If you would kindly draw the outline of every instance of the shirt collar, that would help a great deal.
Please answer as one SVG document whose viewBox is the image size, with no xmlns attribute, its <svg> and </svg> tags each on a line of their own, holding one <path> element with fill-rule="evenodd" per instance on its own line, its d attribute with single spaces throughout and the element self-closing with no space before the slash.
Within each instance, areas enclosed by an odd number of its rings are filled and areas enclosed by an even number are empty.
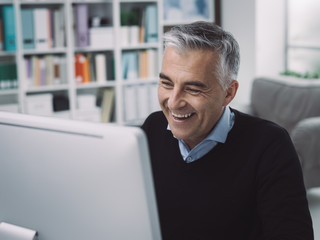
<svg viewBox="0 0 320 240">
<path fill-rule="evenodd" d="M 222 143 L 225 143 L 228 133 L 231 128 L 233 124 L 233 121 L 231 121 L 230 116 L 231 116 L 231 112 L 229 107 L 225 107 L 224 111 L 221 117 L 218 122 L 214 128 L 210 133 L 203 141 L 214 141 Z M 169 125 L 168 123 L 167 130 L 171 130 Z"/>
</svg>

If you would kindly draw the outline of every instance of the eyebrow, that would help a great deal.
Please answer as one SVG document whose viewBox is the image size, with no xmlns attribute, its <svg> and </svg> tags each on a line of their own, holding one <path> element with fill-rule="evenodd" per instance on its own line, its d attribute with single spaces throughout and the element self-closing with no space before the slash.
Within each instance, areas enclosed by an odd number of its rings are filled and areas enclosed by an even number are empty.
<svg viewBox="0 0 320 240">
<path fill-rule="evenodd" d="M 171 81 L 172 81 L 170 77 L 162 73 L 160 73 L 159 76 L 159 78 L 165 79 Z"/>
<path fill-rule="evenodd" d="M 207 88 L 207 87 L 204 83 L 197 81 L 189 81 L 185 83 L 185 85 L 194 86 L 202 88 Z M 165 79 L 172 82 L 171 78 L 168 76 L 162 73 L 160 73 L 159 76 L 160 78 Z"/>
</svg>

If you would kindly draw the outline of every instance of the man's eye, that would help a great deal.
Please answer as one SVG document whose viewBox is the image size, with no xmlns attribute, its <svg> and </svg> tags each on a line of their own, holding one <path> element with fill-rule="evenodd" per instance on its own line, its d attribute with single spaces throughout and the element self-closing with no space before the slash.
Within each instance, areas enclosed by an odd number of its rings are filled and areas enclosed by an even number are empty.
<svg viewBox="0 0 320 240">
<path fill-rule="evenodd" d="M 192 94 L 197 94 L 201 92 L 200 90 L 191 88 L 187 88 L 189 89 L 185 89 Z"/>
<path fill-rule="evenodd" d="M 160 83 L 166 87 L 171 87 L 172 85 L 172 83 L 168 81 L 161 81 L 162 82 Z"/>
</svg>

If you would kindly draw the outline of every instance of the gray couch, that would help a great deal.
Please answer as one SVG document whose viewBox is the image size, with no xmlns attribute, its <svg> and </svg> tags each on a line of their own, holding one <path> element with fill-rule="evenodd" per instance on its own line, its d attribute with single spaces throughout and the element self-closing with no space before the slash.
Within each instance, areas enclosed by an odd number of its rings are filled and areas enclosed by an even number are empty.
<svg viewBox="0 0 320 240">
<path fill-rule="evenodd" d="M 253 80 L 250 105 L 245 108 L 238 106 L 238 109 L 259 117 L 273 121 L 284 127 L 289 133 L 292 139 L 300 159 L 303 172 L 306 188 L 320 187 L 320 79 L 313 80 L 307 79 L 300 79 L 292 77 L 279 76 L 275 77 L 259 77 Z"/>
</svg>

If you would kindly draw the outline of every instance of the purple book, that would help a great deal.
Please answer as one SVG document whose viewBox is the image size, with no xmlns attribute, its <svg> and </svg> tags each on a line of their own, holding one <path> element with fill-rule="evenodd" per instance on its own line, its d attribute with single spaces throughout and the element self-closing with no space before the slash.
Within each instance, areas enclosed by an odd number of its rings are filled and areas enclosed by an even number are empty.
<svg viewBox="0 0 320 240">
<path fill-rule="evenodd" d="M 89 37 L 88 14 L 88 5 L 86 4 L 78 4 L 75 6 L 76 22 L 76 31 L 77 37 L 76 35 L 77 41 L 78 48 L 79 47 L 84 47 L 89 46 Z"/>
</svg>

